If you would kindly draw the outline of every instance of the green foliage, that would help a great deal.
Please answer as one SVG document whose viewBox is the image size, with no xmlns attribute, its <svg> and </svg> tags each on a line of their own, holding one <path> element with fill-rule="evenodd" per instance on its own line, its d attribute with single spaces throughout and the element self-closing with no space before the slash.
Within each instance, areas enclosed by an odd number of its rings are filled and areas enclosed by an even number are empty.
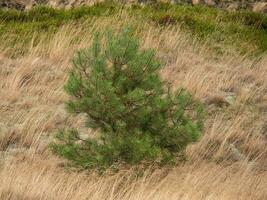
<svg viewBox="0 0 267 200">
<path fill-rule="evenodd" d="M 4 10 L 0 10 L 0 38 L 5 46 L 5 36 L 9 37 L 9 41 L 19 38 L 22 42 L 29 32 L 42 32 L 40 33 L 55 32 L 61 26 L 69 23 L 73 24 L 73 22 L 82 26 L 87 26 L 86 21 L 92 20 L 96 17 L 101 18 L 110 17 L 120 13 L 123 10 L 131 15 L 141 21 L 153 21 L 156 25 L 163 26 L 175 26 L 179 25 L 182 29 L 187 31 L 200 40 L 208 41 L 210 46 L 214 46 L 214 50 L 221 46 L 221 51 L 226 47 L 233 47 L 241 53 L 255 55 L 266 52 L 267 48 L 267 16 L 263 14 L 255 13 L 248 11 L 228 12 L 224 10 L 203 6 L 195 6 L 179 4 L 180 5 L 172 5 L 164 3 L 156 3 L 148 5 L 144 7 L 137 5 L 127 8 L 120 4 L 110 1 L 106 1 L 89 7 L 84 6 L 67 10 L 63 9 L 55 9 L 42 6 L 34 8 L 28 11 Z"/>
<path fill-rule="evenodd" d="M 155 57 L 155 52 L 151 50 L 140 50 L 138 41 L 132 36 L 129 29 L 125 28 L 119 34 L 114 36 L 110 31 L 107 35 L 107 40 L 104 45 L 99 34 L 95 35 L 91 48 L 78 51 L 73 60 L 73 67 L 65 87 L 66 92 L 72 97 L 67 103 L 68 110 L 72 113 L 86 113 L 88 126 L 100 132 L 97 138 L 82 139 L 77 131 L 73 130 L 60 132 L 57 136 L 57 141 L 52 145 L 54 152 L 68 159 L 78 166 L 85 168 L 105 168 L 123 162 L 130 164 L 136 164 L 142 162 L 174 163 L 176 155 L 183 151 L 188 144 L 197 140 L 202 128 L 202 106 L 192 99 L 191 95 L 182 89 L 173 92 L 170 87 L 161 80 L 158 73 L 161 68 L 159 61 Z"/>
<path fill-rule="evenodd" d="M 133 8 L 135 14 L 138 13 L 148 19 L 152 20 L 161 26 L 167 26 L 175 24 L 179 24 L 182 29 L 186 30 L 195 37 L 201 40 L 206 39 L 211 45 L 218 46 L 219 43 L 223 47 L 227 46 L 230 47 L 234 47 L 241 53 L 248 53 L 252 55 L 260 54 L 267 51 L 267 16 L 259 13 L 254 13 L 250 11 L 242 11 L 230 12 L 220 9 L 213 8 L 201 5 L 200 6 L 180 5 L 172 5 L 164 3 L 159 3 L 152 6 L 147 6 L 143 8 L 137 7 Z"/>
<path fill-rule="evenodd" d="M 116 7 L 114 3 L 108 1 L 104 3 L 98 3 L 90 7 L 88 6 L 82 6 L 77 8 L 73 8 L 68 10 L 62 9 L 55 9 L 50 7 L 42 6 L 33 7 L 33 8 L 27 11 L 9 10 L 1 10 L 0 8 L 0 17 L 1 21 L 10 22 L 14 21 L 19 22 L 36 22 L 45 21 L 47 22 L 56 20 L 57 21 L 66 21 L 70 20 L 77 19 L 87 16 L 100 16 L 111 15 L 114 11 L 115 13 L 117 7 Z"/>
</svg>

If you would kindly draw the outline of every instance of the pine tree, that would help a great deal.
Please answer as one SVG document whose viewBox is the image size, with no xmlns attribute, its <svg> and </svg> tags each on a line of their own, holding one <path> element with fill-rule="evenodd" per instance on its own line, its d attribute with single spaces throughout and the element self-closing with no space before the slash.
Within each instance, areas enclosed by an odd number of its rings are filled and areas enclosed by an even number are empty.
<svg viewBox="0 0 267 200">
<path fill-rule="evenodd" d="M 73 68 L 64 89 L 72 97 L 67 103 L 68 110 L 73 113 L 87 113 L 87 125 L 93 129 L 98 130 L 100 136 L 96 138 L 81 139 L 78 132 L 74 130 L 61 131 L 57 136 L 57 141 L 51 145 L 54 152 L 70 160 L 73 164 L 86 168 L 106 168 L 119 163 L 137 164 L 143 161 L 167 163 L 174 162 L 177 154 L 185 149 L 188 144 L 197 140 L 200 134 L 202 126 L 202 108 L 197 102 L 193 100 L 190 94 L 182 89 L 174 91 L 160 79 L 159 72 L 161 68 L 160 62 L 156 59 L 154 50 L 141 50 L 138 41 L 132 36 L 129 28 L 124 28 L 119 34 L 113 35 L 110 31 L 107 35 L 107 40 L 104 45 L 98 32 L 95 36 L 91 48 L 81 50 L 76 53 L 73 60 Z"/>
</svg>

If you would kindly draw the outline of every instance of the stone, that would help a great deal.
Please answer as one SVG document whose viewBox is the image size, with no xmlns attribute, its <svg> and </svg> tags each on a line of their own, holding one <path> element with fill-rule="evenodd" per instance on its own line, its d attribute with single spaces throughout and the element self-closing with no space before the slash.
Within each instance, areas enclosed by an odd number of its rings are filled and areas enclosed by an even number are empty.
<svg viewBox="0 0 267 200">
<path fill-rule="evenodd" d="M 216 2 L 213 0 L 205 0 L 205 3 L 209 6 L 216 6 Z"/>
<path fill-rule="evenodd" d="M 25 2 L 20 1 L 16 0 L 2 0 L 0 3 L 0 9 L 1 7 L 4 8 L 13 8 L 19 10 L 24 10 L 25 8 Z"/>
<path fill-rule="evenodd" d="M 234 11 L 238 10 L 240 6 L 239 3 L 235 2 L 231 3 L 230 5 L 228 5 L 226 9 L 229 11 Z"/>
<path fill-rule="evenodd" d="M 9 161 L 13 159 L 17 155 L 27 151 L 27 148 L 23 147 L 20 147 L 14 144 L 10 144 L 12 145 L 9 145 L 7 149 L 3 151 L 0 151 L 0 161 Z"/>
<path fill-rule="evenodd" d="M 194 5 L 203 4 L 206 2 L 203 0 L 192 0 L 192 4 Z"/>
<path fill-rule="evenodd" d="M 246 159 L 246 156 L 240 152 L 240 150 L 236 148 L 234 144 L 229 144 L 228 149 L 229 147 L 229 156 L 230 156 L 232 160 L 237 161 L 241 161 Z"/>
<path fill-rule="evenodd" d="M 48 5 L 52 7 L 58 7 L 58 5 L 59 5 L 57 1 L 49 1 Z"/>
<path fill-rule="evenodd" d="M 230 105 L 233 105 L 235 102 L 235 97 L 233 95 L 229 95 L 225 97 L 225 101 Z"/>
<path fill-rule="evenodd" d="M 64 104 L 60 104 L 62 105 L 59 105 L 53 117 L 54 122 L 57 124 L 63 123 L 67 118 L 67 113 L 65 109 L 65 105 Z"/>
<path fill-rule="evenodd" d="M 255 3 L 252 10 L 253 10 L 253 12 L 263 13 L 267 13 L 267 2 L 259 2 Z"/>
</svg>

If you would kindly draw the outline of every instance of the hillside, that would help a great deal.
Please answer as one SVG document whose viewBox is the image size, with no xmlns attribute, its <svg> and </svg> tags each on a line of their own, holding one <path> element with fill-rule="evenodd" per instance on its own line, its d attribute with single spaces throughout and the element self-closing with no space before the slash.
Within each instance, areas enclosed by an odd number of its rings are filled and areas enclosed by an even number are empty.
<svg viewBox="0 0 267 200">
<path fill-rule="evenodd" d="M 267 73 L 267 15 L 245 11 L 231 12 L 203 6 L 158 4 L 143 6 L 126 7 L 116 3 L 105 2 L 89 7 L 80 7 L 68 10 L 43 7 L 37 7 L 28 11 L 0 10 L 0 178 L 0 199 L 7 200 L 54 200 L 68 199 L 117 200 L 129 199 L 154 200 L 160 199 L 199 200 L 262 200 L 267 199 Z M 49 146 L 57 130 L 66 126 L 75 127 L 84 135 L 94 134 L 91 129 L 84 126 L 84 115 L 73 116 L 67 113 L 64 108 L 64 104 L 69 97 L 63 90 L 63 86 L 67 79 L 73 55 L 76 50 L 90 45 L 94 31 L 103 31 L 110 28 L 116 32 L 122 27 L 130 24 L 134 29 L 134 35 L 140 39 L 142 48 L 152 48 L 156 50 L 157 56 L 165 67 L 161 72 L 161 77 L 171 82 L 175 88 L 183 87 L 204 104 L 206 114 L 204 132 L 200 140 L 186 148 L 186 161 L 178 163 L 176 167 L 149 168 L 137 173 L 134 168 L 126 167 L 115 173 L 107 172 L 100 176 L 97 172 L 83 171 L 66 167 L 66 161 L 50 152 Z"/>
<path fill-rule="evenodd" d="M 233 48 L 243 54 L 258 54 L 266 51 L 267 47 L 267 37 L 266 33 L 267 25 L 267 16 L 263 14 L 246 11 L 232 12 L 211 8 L 204 6 L 177 5 L 173 6 L 169 4 L 165 4 L 161 3 L 143 7 L 139 5 L 130 7 L 126 7 L 117 3 L 107 2 L 109 3 L 100 3 L 90 7 L 80 7 L 69 10 L 59 9 L 54 9 L 46 7 L 36 7 L 31 10 L 23 12 L 12 10 L 0 10 L 0 32 L 3 39 L 3 47 L 8 41 L 9 43 L 17 42 L 16 46 L 29 40 L 29 33 L 34 32 L 38 32 L 37 36 L 44 34 L 48 35 L 53 34 L 58 28 L 65 24 L 82 23 L 82 28 L 90 24 L 95 18 L 107 18 L 112 17 L 120 13 L 122 8 L 130 16 L 139 20 L 153 23 L 163 27 L 174 26 L 188 32 L 195 39 L 209 43 L 217 52 L 222 52 L 231 51 Z M 22 37 L 17 41 L 18 34 Z M 24 47 L 23 51 L 28 49 Z M 7 41 L 5 37 L 8 37 Z"/>
</svg>

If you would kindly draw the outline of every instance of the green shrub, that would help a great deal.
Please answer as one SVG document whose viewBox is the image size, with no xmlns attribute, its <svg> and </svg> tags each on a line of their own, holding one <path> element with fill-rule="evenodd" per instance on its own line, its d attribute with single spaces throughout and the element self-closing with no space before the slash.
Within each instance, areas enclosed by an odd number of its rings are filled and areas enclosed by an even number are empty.
<svg viewBox="0 0 267 200">
<path fill-rule="evenodd" d="M 88 28 L 88 21 L 94 21 L 94 17 L 104 20 L 106 16 L 111 17 L 115 15 L 120 15 L 121 11 L 125 12 L 141 23 L 144 21 L 148 22 L 152 21 L 163 28 L 166 26 L 178 26 L 194 37 L 204 42 L 216 51 L 221 52 L 227 51 L 233 47 L 238 52 L 242 54 L 248 54 L 252 56 L 256 56 L 266 52 L 267 48 L 267 16 L 263 14 L 246 11 L 229 12 L 225 10 L 213 8 L 206 6 L 193 6 L 185 4 L 173 5 L 166 3 L 153 3 L 143 7 L 138 4 L 131 7 L 126 7 L 122 4 L 112 1 L 106 1 L 89 6 L 84 6 L 71 9 L 55 9 L 42 6 L 38 6 L 28 11 L 6 10 L 0 8 L 0 36 L 3 46 L 6 40 L 2 36 L 13 34 L 14 37 L 10 37 L 8 41 L 18 37 L 23 41 L 28 32 L 38 32 L 37 37 L 43 33 L 52 32 L 62 26 L 75 23 L 84 28 Z M 25 52 L 25 48 L 22 44 L 23 50 Z"/>
<path fill-rule="evenodd" d="M 92 6 L 81 6 L 76 8 L 72 8 L 68 10 L 64 9 L 57 9 L 41 5 L 39 5 L 27 11 L 20 11 L 12 9 L 10 10 L 4 10 L 0 8 L 0 21 L 7 22 L 24 22 L 22 23 L 30 22 L 34 23 L 35 22 L 48 22 L 52 20 L 61 21 L 59 22 L 83 18 L 83 17 L 98 16 L 108 16 L 113 14 L 117 12 L 119 8 L 118 5 L 110 1 L 106 1 L 108 2 L 97 3 Z"/>
<path fill-rule="evenodd" d="M 91 48 L 78 51 L 73 60 L 74 67 L 70 73 L 69 78 L 65 86 L 65 90 L 72 97 L 67 103 L 68 110 L 73 113 L 86 113 L 87 117 L 87 125 L 93 129 L 98 130 L 100 135 L 95 138 L 81 139 L 77 130 L 62 131 L 57 134 L 57 141 L 52 144 L 52 149 L 58 154 L 70 160 L 74 165 L 86 168 L 105 168 L 118 163 L 136 164 L 143 161 L 150 162 L 159 162 L 170 163 L 175 161 L 175 156 L 185 148 L 189 143 L 197 140 L 201 131 L 202 123 L 202 109 L 201 105 L 194 101 L 191 96 L 183 89 L 173 92 L 160 78 L 158 72 L 161 68 L 159 61 L 155 57 L 155 53 L 151 50 L 140 50 L 138 42 L 131 35 L 129 29 L 125 28 L 116 37 L 111 33 L 108 34 L 106 44 L 103 49 L 100 40 L 100 35 L 96 34 Z"/>
</svg>

